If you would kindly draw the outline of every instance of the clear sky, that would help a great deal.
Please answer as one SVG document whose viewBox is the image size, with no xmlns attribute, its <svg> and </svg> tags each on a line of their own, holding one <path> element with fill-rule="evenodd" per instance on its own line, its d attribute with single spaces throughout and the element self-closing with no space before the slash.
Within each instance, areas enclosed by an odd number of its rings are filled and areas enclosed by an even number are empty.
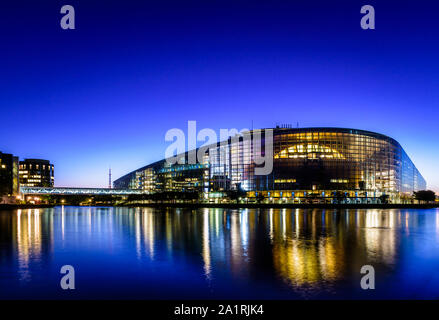
<svg viewBox="0 0 439 320">
<path fill-rule="evenodd" d="M 24 157 L 48 159 L 55 164 L 55 181 L 57 186 L 79 186 L 104 187 L 108 185 L 108 166 L 112 167 L 113 177 L 117 178 L 139 167 L 164 157 L 166 131 L 172 128 L 186 129 L 188 120 L 196 120 L 199 128 L 237 128 L 260 127 L 271 127 L 278 123 L 297 123 L 301 126 L 329 126 L 358 128 L 386 134 L 398 140 L 426 179 L 429 187 L 439 192 L 438 102 L 439 98 L 439 4 L 435 1 L 420 0 L 414 1 L 304 1 L 251 0 L 153 1 L 7 1 L 0 4 L 0 103 L 1 109 L 0 150 Z M 74 5 L 76 12 L 76 30 L 62 30 L 60 9 L 63 4 Z M 376 12 L 376 30 L 362 30 L 360 7 L 365 4 L 374 5 Z"/>
</svg>

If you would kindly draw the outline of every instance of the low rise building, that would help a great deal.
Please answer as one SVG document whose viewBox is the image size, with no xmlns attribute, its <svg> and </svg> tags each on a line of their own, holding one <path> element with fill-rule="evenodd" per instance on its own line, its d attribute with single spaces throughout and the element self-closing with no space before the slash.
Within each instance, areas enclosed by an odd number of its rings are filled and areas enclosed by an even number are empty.
<svg viewBox="0 0 439 320">
<path fill-rule="evenodd" d="M 37 159 L 25 159 L 24 161 L 20 161 L 19 166 L 20 185 L 27 187 L 54 187 L 54 165 L 47 160 Z"/>
</svg>

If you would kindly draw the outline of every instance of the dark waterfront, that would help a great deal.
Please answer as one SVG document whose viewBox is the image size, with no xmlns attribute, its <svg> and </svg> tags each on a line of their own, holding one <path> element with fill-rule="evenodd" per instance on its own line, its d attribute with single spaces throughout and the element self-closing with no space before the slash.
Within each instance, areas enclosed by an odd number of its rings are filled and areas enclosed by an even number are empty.
<svg viewBox="0 0 439 320">
<path fill-rule="evenodd" d="M 126 299 L 350 299 L 439 299 L 439 209 L 338 210 L 304 209 L 180 209 L 73 207 L 56 207 L 43 209 L 0 210 L 0 298 L 65 299 L 73 298 Z M 374 265 L 376 273 L 376 290 L 365 291 L 360 289 L 361 265 Z M 59 286 L 62 265 L 73 265 L 76 273 L 76 289 L 64 291 Z"/>
</svg>

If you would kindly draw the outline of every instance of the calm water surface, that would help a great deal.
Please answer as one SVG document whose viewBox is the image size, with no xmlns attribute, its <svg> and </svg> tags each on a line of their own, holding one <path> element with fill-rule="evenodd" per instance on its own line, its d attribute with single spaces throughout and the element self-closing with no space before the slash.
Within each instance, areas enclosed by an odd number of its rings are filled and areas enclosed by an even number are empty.
<svg viewBox="0 0 439 320">
<path fill-rule="evenodd" d="M 238 299 L 338 299 L 342 298 L 379 299 L 383 298 L 430 299 L 439 298 L 439 210 L 324 210 L 278 209 L 267 210 L 247 209 L 236 210 L 222 209 L 178 209 L 74 207 L 58 207 L 51 209 L 0 211 L 0 298 L 67 299 L 87 298 L 109 299 L 206 299 L 217 298 Z M 367 264 L 374 266 L 376 273 L 376 290 L 363 291 L 360 287 L 360 267 Z M 59 286 L 62 265 L 73 265 L 76 272 L 76 289 L 64 291 Z"/>
</svg>

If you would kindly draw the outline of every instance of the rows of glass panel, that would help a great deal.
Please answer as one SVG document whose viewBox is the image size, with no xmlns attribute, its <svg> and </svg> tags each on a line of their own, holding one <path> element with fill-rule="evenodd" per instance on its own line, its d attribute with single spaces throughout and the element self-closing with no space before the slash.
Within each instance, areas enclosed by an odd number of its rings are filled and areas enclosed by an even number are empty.
<svg viewBox="0 0 439 320">
<path fill-rule="evenodd" d="M 273 148 L 273 171 L 267 175 L 259 176 L 255 174 L 255 154 L 254 145 L 242 139 L 233 139 L 228 143 L 219 145 L 207 153 L 199 166 L 189 165 L 168 165 L 165 161 L 127 176 L 128 182 L 121 182 L 120 186 L 127 185 L 131 188 L 139 188 L 148 191 L 201 191 L 205 192 L 241 189 L 245 191 L 305 190 L 311 192 L 335 190 L 356 191 L 375 196 L 384 193 L 408 193 L 425 188 L 425 181 L 405 152 L 395 140 L 380 135 L 325 131 L 291 132 L 291 130 L 275 130 Z"/>
</svg>

